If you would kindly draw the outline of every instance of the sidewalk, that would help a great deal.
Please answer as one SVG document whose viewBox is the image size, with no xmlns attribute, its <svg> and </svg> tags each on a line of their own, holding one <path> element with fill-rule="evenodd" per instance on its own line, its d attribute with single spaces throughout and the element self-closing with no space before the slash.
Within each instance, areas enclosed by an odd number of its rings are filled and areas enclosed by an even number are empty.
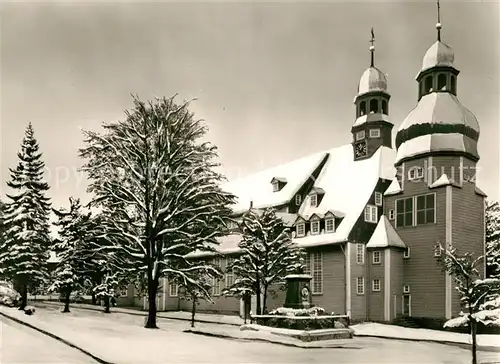
<svg viewBox="0 0 500 364">
<path fill-rule="evenodd" d="M 196 322 L 205 323 L 223 324 L 226 325 L 240 326 L 244 324 L 244 320 L 238 316 L 209 314 L 203 313 L 196 313 L 195 318 Z M 191 313 L 184 311 L 157 311 L 157 318 L 191 321 Z M 113 312 L 142 316 L 146 316 L 148 311 L 144 311 L 130 308 L 112 307 L 109 309 Z M 70 307 L 96 311 L 102 311 L 104 307 L 93 305 L 72 303 Z M 48 306 L 63 307 L 63 303 L 58 302 L 40 301 L 36 301 L 32 303 L 35 306 Z"/>
</svg>

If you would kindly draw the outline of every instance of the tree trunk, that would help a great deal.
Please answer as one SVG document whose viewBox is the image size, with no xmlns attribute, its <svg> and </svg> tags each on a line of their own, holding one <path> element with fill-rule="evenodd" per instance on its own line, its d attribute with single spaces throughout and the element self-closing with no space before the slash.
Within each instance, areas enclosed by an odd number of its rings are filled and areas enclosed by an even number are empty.
<svg viewBox="0 0 500 364">
<path fill-rule="evenodd" d="M 195 322 L 196 304 L 196 298 L 193 294 L 192 300 L 192 304 L 191 321 L 191 327 L 194 328 L 195 326 Z"/>
<path fill-rule="evenodd" d="M 70 307 L 70 300 L 71 290 L 69 289 L 67 289 L 65 293 L 64 301 L 65 305 L 63 311 L 61 312 L 66 313 L 70 312 L 69 305 Z"/>
<path fill-rule="evenodd" d="M 261 292 L 260 283 L 258 283 L 256 289 L 256 312 L 257 315 L 261 315 L 262 313 L 261 304 L 260 295 L 261 297 Z"/>
<path fill-rule="evenodd" d="M 105 308 L 104 313 L 110 313 L 110 299 L 109 295 L 105 295 L 104 298 L 104 304 Z"/>
<path fill-rule="evenodd" d="M 144 328 L 150 328 L 157 329 L 156 318 L 157 309 L 156 306 L 156 296 L 158 288 L 158 283 L 159 285 L 158 279 L 154 279 L 148 276 L 148 299 L 149 303 L 148 308 L 148 314 L 146 323 Z"/>
<path fill-rule="evenodd" d="M 263 314 L 266 314 L 267 312 L 267 295 L 268 287 L 266 286 L 264 286 L 263 298 L 263 302 L 262 309 Z"/>
<path fill-rule="evenodd" d="M 95 292 L 92 291 L 91 296 L 91 303 L 92 305 L 96 305 L 97 303 Z"/>
<path fill-rule="evenodd" d="M 477 336 L 476 338 L 477 332 L 477 324 L 476 320 L 471 317 L 470 320 L 470 326 L 472 338 L 472 364 L 477 364 Z"/>
<path fill-rule="evenodd" d="M 21 286 L 21 293 L 20 291 L 21 296 L 21 300 L 19 308 L 19 310 L 24 310 L 27 305 L 27 298 L 28 292 L 27 288 L 28 288 L 26 283 L 22 283 Z"/>
</svg>

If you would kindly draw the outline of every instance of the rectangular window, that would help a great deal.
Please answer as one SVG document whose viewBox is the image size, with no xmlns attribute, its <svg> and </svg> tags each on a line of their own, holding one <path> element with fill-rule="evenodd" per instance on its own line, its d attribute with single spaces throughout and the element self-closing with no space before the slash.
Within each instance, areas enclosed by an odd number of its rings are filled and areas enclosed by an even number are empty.
<svg viewBox="0 0 500 364">
<path fill-rule="evenodd" d="M 325 220 L 325 231 L 328 232 L 333 232 L 335 231 L 335 227 L 334 220 L 333 218 L 329 218 Z"/>
<path fill-rule="evenodd" d="M 372 257 L 372 263 L 375 264 L 380 264 L 381 262 L 381 255 L 380 251 L 374 251 Z"/>
<path fill-rule="evenodd" d="M 405 258 L 409 258 L 410 256 L 410 247 L 408 247 L 404 250 L 403 257 Z"/>
<path fill-rule="evenodd" d="M 295 197 L 295 201 L 296 205 L 300 205 L 302 201 L 302 196 L 300 195 L 296 195 Z"/>
<path fill-rule="evenodd" d="M 311 292 L 314 294 L 322 294 L 323 280 L 323 256 L 322 252 L 315 252 L 306 254 L 305 260 L 305 264 L 304 273 L 312 276 L 311 285 Z"/>
<path fill-rule="evenodd" d="M 380 129 L 370 129 L 370 138 L 379 138 L 380 136 Z"/>
<path fill-rule="evenodd" d="M 427 194 L 429 195 L 416 196 L 416 215 L 417 219 L 416 224 L 419 225 L 430 223 L 435 223 L 435 201 L 434 194 Z"/>
<path fill-rule="evenodd" d="M 389 220 L 392 220 L 390 221 L 394 220 L 395 214 L 393 209 L 390 209 L 389 212 Z"/>
<path fill-rule="evenodd" d="M 404 285 L 403 290 L 404 293 L 410 293 L 410 286 L 408 285 Z"/>
<path fill-rule="evenodd" d="M 363 295 L 364 293 L 364 277 L 357 277 L 357 282 L 356 287 L 358 296 L 359 295 Z"/>
<path fill-rule="evenodd" d="M 296 228 L 297 236 L 304 236 L 305 234 L 305 225 L 304 223 L 300 223 L 296 225 Z"/>
<path fill-rule="evenodd" d="M 275 182 L 274 181 L 272 185 L 273 187 L 273 192 L 278 192 L 279 190 L 279 183 L 280 182 L 276 181 Z"/>
<path fill-rule="evenodd" d="M 177 297 L 178 295 L 178 284 L 174 281 L 173 281 L 169 283 L 169 296 L 172 297 Z"/>
<path fill-rule="evenodd" d="M 372 291 L 377 292 L 379 292 L 381 289 L 380 279 L 373 279 L 372 284 Z"/>
<path fill-rule="evenodd" d="M 423 177 L 423 168 L 418 166 L 414 166 L 408 170 L 408 180 L 413 180 L 422 179 Z"/>
<path fill-rule="evenodd" d="M 221 284 L 222 282 L 220 278 L 214 278 L 216 277 L 212 278 L 212 295 L 215 296 L 219 296 L 221 292 Z M 221 259 L 219 258 L 215 258 L 213 264 L 218 267 L 220 268 L 221 266 Z"/>
<path fill-rule="evenodd" d="M 311 234 L 314 235 L 319 234 L 320 230 L 320 224 L 319 220 L 315 220 L 311 221 Z"/>
<path fill-rule="evenodd" d="M 378 206 L 382 206 L 382 193 L 378 192 L 376 192 L 374 193 L 375 201 L 375 205 Z"/>
<path fill-rule="evenodd" d="M 362 131 L 358 131 L 355 135 L 356 135 L 356 141 L 357 141 L 365 139 L 365 132 L 363 129 Z"/>
<path fill-rule="evenodd" d="M 356 243 L 356 260 L 357 264 L 364 264 L 365 247 L 364 244 L 362 244 L 358 243 L 357 245 Z"/>
<path fill-rule="evenodd" d="M 226 260 L 226 266 L 225 283 L 225 287 L 229 288 L 230 287 L 234 284 L 234 275 L 232 269 L 229 269 L 229 268 L 234 261 L 234 258 L 228 257 Z"/>
<path fill-rule="evenodd" d="M 365 222 L 376 223 L 377 223 L 378 219 L 377 207 L 372 205 L 368 205 L 365 207 L 364 216 Z"/>
<path fill-rule="evenodd" d="M 317 205 L 317 195 L 315 194 L 310 196 L 310 206 L 312 207 L 316 207 Z"/>
<path fill-rule="evenodd" d="M 399 227 L 416 226 L 431 223 L 435 223 L 435 217 L 436 203 L 434 194 L 428 194 L 402 199 L 396 200 L 396 226 Z"/>
</svg>

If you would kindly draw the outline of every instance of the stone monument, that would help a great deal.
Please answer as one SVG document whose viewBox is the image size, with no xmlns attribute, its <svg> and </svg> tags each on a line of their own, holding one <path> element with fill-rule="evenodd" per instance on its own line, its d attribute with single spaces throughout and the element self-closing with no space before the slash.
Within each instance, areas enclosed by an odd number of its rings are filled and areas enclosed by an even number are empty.
<svg viewBox="0 0 500 364">
<path fill-rule="evenodd" d="M 312 307 L 311 295 L 310 288 L 310 283 L 312 276 L 305 274 L 293 274 L 285 277 L 286 281 L 286 295 L 284 307 L 297 309 L 304 308 L 308 308 Z"/>
</svg>

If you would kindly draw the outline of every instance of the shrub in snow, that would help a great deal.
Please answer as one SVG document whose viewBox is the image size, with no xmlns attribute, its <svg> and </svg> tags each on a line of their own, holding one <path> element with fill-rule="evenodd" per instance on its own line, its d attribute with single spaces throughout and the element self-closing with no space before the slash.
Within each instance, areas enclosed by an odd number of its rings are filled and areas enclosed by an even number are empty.
<svg viewBox="0 0 500 364">
<path fill-rule="evenodd" d="M 269 315 L 288 316 L 292 317 L 299 316 L 303 317 L 320 316 L 325 314 L 325 310 L 323 308 L 319 307 L 315 307 L 304 309 L 298 309 L 282 307 L 280 307 L 276 309 L 269 312 Z"/>
<path fill-rule="evenodd" d="M 26 306 L 24 309 L 25 314 L 28 315 L 33 315 L 35 312 L 35 307 L 31 306 Z"/>
<path fill-rule="evenodd" d="M 17 306 L 20 300 L 21 296 L 17 291 L 12 288 L 7 286 L 8 285 L 0 285 L 0 304 L 10 307 L 14 307 Z"/>
</svg>

